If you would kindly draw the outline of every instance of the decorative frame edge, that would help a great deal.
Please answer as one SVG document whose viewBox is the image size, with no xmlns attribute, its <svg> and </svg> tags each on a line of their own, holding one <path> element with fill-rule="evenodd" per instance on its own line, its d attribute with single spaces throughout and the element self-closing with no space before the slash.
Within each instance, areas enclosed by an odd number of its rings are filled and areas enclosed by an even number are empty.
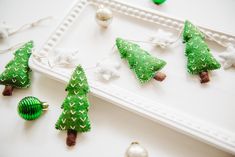
<svg viewBox="0 0 235 157">
<path fill-rule="evenodd" d="M 157 121 L 164 125 L 194 137 L 202 141 L 213 145 L 219 148 L 229 152 L 235 155 L 235 140 L 233 136 L 228 135 L 224 132 L 218 130 L 213 127 L 209 127 L 187 117 L 182 116 L 175 112 L 169 111 L 166 107 L 162 107 L 162 105 L 154 103 L 149 103 L 153 105 L 147 105 L 142 101 L 138 101 L 117 92 L 114 94 L 110 94 L 109 89 L 108 89 L 100 83 L 89 82 L 93 94 L 104 99 L 104 98 L 117 104 L 121 107 L 138 113 L 145 117 L 152 120 Z M 113 10 L 120 13 L 136 18 L 149 22 L 156 23 L 169 28 L 177 30 L 180 30 L 183 25 L 183 21 L 176 19 L 155 11 L 149 11 L 146 9 L 142 9 L 125 3 L 119 2 L 115 0 L 105 0 L 101 1 L 95 0 L 81 0 L 75 3 L 75 4 L 56 29 L 45 43 L 40 52 L 45 55 L 52 50 L 70 27 L 76 20 L 80 13 L 87 5 L 91 4 L 95 5 L 102 4 L 109 7 Z M 46 74 L 63 82 L 68 82 L 69 78 L 65 74 L 57 73 L 49 68 L 43 61 L 48 56 L 43 56 L 42 58 L 30 57 L 30 67 L 38 71 Z M 211 30 L 206 28 L 200 27 L 200 28 L 208 33 L 221 42 L 231 43 L 235 46 L 235 38 L 234 36 Z"/>
</svg>

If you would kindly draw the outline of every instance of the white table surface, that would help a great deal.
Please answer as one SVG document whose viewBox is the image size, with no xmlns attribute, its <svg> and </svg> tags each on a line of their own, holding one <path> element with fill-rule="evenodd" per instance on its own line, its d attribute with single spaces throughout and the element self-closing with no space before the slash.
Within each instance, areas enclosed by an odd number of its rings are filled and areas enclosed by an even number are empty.
<svg viewBox="0 0 235 157">
<path fill-rule="evenodd" d="M 65 146 L 66 133 L 58 131 L 53 127 L 61 111 L 60 106 L 66 94 L 64 90 L 65 85 L 37 73 L 33 73 L 32 84 L 31 88 L 24 90 L 14 90 L 13 97 L 6 97 L 0 96 L 0 157 L 25 157 L 32 156 L 36 157 L 49 156 L 55 156 L 59 157 L 66 156 L 95 157 L 93 156 L 106 157 L 122 157 L 128 145 L 133 141 L 138 141 L 147 148 L 150 157 L 228 157 L 232 155 L 222 151 L 177 132 L 115 106 L 115 105 L 104 101 L 90 95 L 91 106 L 89 114 L 92 122 L 92 132 L 78 136 L 76 147 L 70 148 Z M 0 0 L 0 21 L 5 21 L 13 26 L 18 26 L 36 19 L 50 15 L 56 17 L 55 21 L 48 22 L 39 27 L 19 33 L 6 41 L 0 43 L 0 49 L 2 49 L 20 42 L 34 39 L 37 48 L 39 48 L 47 38 L 54 27 L 66 13 L 74 0 L 39 0 L 23 0 L 19 1 L 11 0 Z M 189 19 L 198 24 L 235 35 L 235 24 L 234 20 L 235 10 L 235 0 L 216 1 L 212 0 L 199 0 L 195 1 L 183 0 L 176 0 L 178 1 L 168 0 L 163 6 L 156 6 L 149 0 L 128 0 L 129 3 L 140 5 L 158 10 L 183 19 Z M 50 104 L 49 111 L 37 120 L 32 122 L 26 122 L 19 117 L 16 110 L 18 101 L 24 97 L 29 95 L 33 95 Z M 4 66 L 12 57 L 12 53 L 0 54 L 0 71 L 4 71 Z M 1 86 L 0 91 L 4 90 Z"/>
</svg>

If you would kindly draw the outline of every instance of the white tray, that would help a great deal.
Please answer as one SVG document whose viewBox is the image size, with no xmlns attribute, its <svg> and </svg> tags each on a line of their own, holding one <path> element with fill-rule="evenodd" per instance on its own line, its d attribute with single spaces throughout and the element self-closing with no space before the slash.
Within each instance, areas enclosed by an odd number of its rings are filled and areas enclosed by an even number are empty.
<svg viewBox="0 0 235 157">
<path fill-rule="evenodd" d="M 178 46 L 164 51 L 152 47 L 152 45 L 140 44 L 144 49 L 148 50 L 154 55 L 169 62 L 163 70 L 167 75 L 167 79 L 160 83 L 153 80 L 149 83 L 141 86 L 134 74 L 128 67 L 127 63 L 121 60 L 119 54 L 115 53 L 111 58 L 121 62 L 122 66 L 120 70 L 121 77 L 109 82 L 105 82 L 99 81 L 93 70 L 86 71 L 92 94 L 118 105 L 126 109 L 193 137 L 202 141 L 213 145 L 228 152 L 235 154 L 235 125 L 234 121 L 235 117 L 235 106 L 232 102 L 235 86 L 234 82 L 235 78 L 234 70 L 230 70 L 224 71 L 222 68 L 212 72 L 210 84 L 204 85 L 200 85 L 198 77 L 191 77 L 186 70 L 186 59 L 184 55 L 184 45 L 180 43 Z M 30 67 L 35 70 L 43 73 L 57 80 L 67 83 L 73 70 L 69 69 L 56 67 L 52 69 L 48 64 L 48 59 L 52 56 L 54 48 L 58 48 L 79 49 L 79 55 L 78 63 L 82 64 L 85 68 L 94 66 L 96 62 L 102 58 L 110 52 L 115 42 L 115 37 L 122 37 L 128 39 L 140 40 L 145 41 L 149 36 L 154 34 L 158 28 L 177 34 L 178 30 L 183 26 L 183 20 L 179 20 L 168 16 L 153 10 L 149 10 L 112 0 L 105 0 L 101 1 L 93 0 L 83 0 L 75 3 L 67 15 L 38 52 L 46 55 L 41 60 L 31 56 L 30 63 Z M 105 30 L 100 28 L 96 23 L 94 17 L 98 4 L 102 4 L 112 9 L 114 13 L 114 18 L 113 22 L 109 28 Z M 235 46 L 235 38 L 234 36 L 215 31 L 203 27 L 199 27 L 218 40 L 225 43 L 231 42 Z M 217 52 L 224 50 L 214 43 L 207 40 L 212 52 Z M 213 53 L 216 57 L 218 53 Z"/>
</svg>

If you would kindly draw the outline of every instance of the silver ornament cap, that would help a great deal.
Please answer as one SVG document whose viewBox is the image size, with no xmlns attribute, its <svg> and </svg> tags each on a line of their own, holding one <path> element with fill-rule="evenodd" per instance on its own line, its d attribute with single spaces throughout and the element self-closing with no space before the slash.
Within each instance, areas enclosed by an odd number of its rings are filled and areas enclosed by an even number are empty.
<svg viewBox="0 0 235 157">
<path fill-rule="evenodd" d="M 95 17 L 98 24 L 103 27 L 107 28 L 110 24 L 111 23 L 113 18 L 113 14 L 111 10 L 110 9 L 105 7 L 102 5 L 101 5 L 96 12 L 96 16 Z"/>
<path fill-rule="evenodd" d="M 132 142 L 131 144 L 127 149 L 125 155 L 125 157 L 148 157 L 148 153 L 146 149 L 143 147 L 137 142 Z"/>
</svg>

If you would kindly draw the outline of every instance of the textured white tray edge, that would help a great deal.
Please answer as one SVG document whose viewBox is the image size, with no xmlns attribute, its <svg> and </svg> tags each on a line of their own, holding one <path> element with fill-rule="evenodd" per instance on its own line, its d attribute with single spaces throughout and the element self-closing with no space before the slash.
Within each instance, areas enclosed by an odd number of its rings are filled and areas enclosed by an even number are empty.
<svg viewBox="0 0 235 157">
<path fill-rule="evenodd" d="M 141 115 L 147 118 L 158 122 L 164 125 L 177 130 L 209 144 L 213 145 L 230 153 L 235 154 L 235 139 L 231 136 L 224 132 L 219 131 L 218 128 L 210 127 L 195 120 L 184 116 L 177 113 L 173 111 L 169 110 L 161 105 L 156 103 L 148 105 L 140 100 L 138 102 L 138 98 L 134 98 L 128 97 L 117 92 L 118 88 L 109 92 L 109 90 L 105 86 L 98 82 L 89 81 L 91 88 L 91 93 L 108 101 L 113 102 L 123 108 Z M 103 4 L 111 8 L 116 11 L 126 15 L 146 21 L 150 22 L 157 23 L 166 27 L 178 30 L 182 27 L 183 21 L 177 19 L 171 18 L 166 15 L 159 13 L 155 11 L 150 11 L 112 0 L 105 0 L 103 1 L 99 1 L 99 4 Z M 62 22 L 52 34 L 39 52 L 42 54 L 47 54 L 53 49 L 69 28 L 76 20 L 83 8 L 90 4 L 96 4 L 98 0 L 82 0 L 75 3 L 75 4 L 69 12 Z M 51 70 L 48 66 L 41 62 L 44 59 L 38 59 L 34 57 L 30 57 L 30 67 L 35 70 L 43 73 L 53 78 L 63 82 L 68 82 L 69 77 L 61 73 Z M 199 27 L 215 38 L 220 41 L 226 43 L 230 42 L 230 43 L 234 44 L 235 38 L 234 36 L 224 34 L 224 33 L 214 31 L 206 28 Z"/>
</svg>

